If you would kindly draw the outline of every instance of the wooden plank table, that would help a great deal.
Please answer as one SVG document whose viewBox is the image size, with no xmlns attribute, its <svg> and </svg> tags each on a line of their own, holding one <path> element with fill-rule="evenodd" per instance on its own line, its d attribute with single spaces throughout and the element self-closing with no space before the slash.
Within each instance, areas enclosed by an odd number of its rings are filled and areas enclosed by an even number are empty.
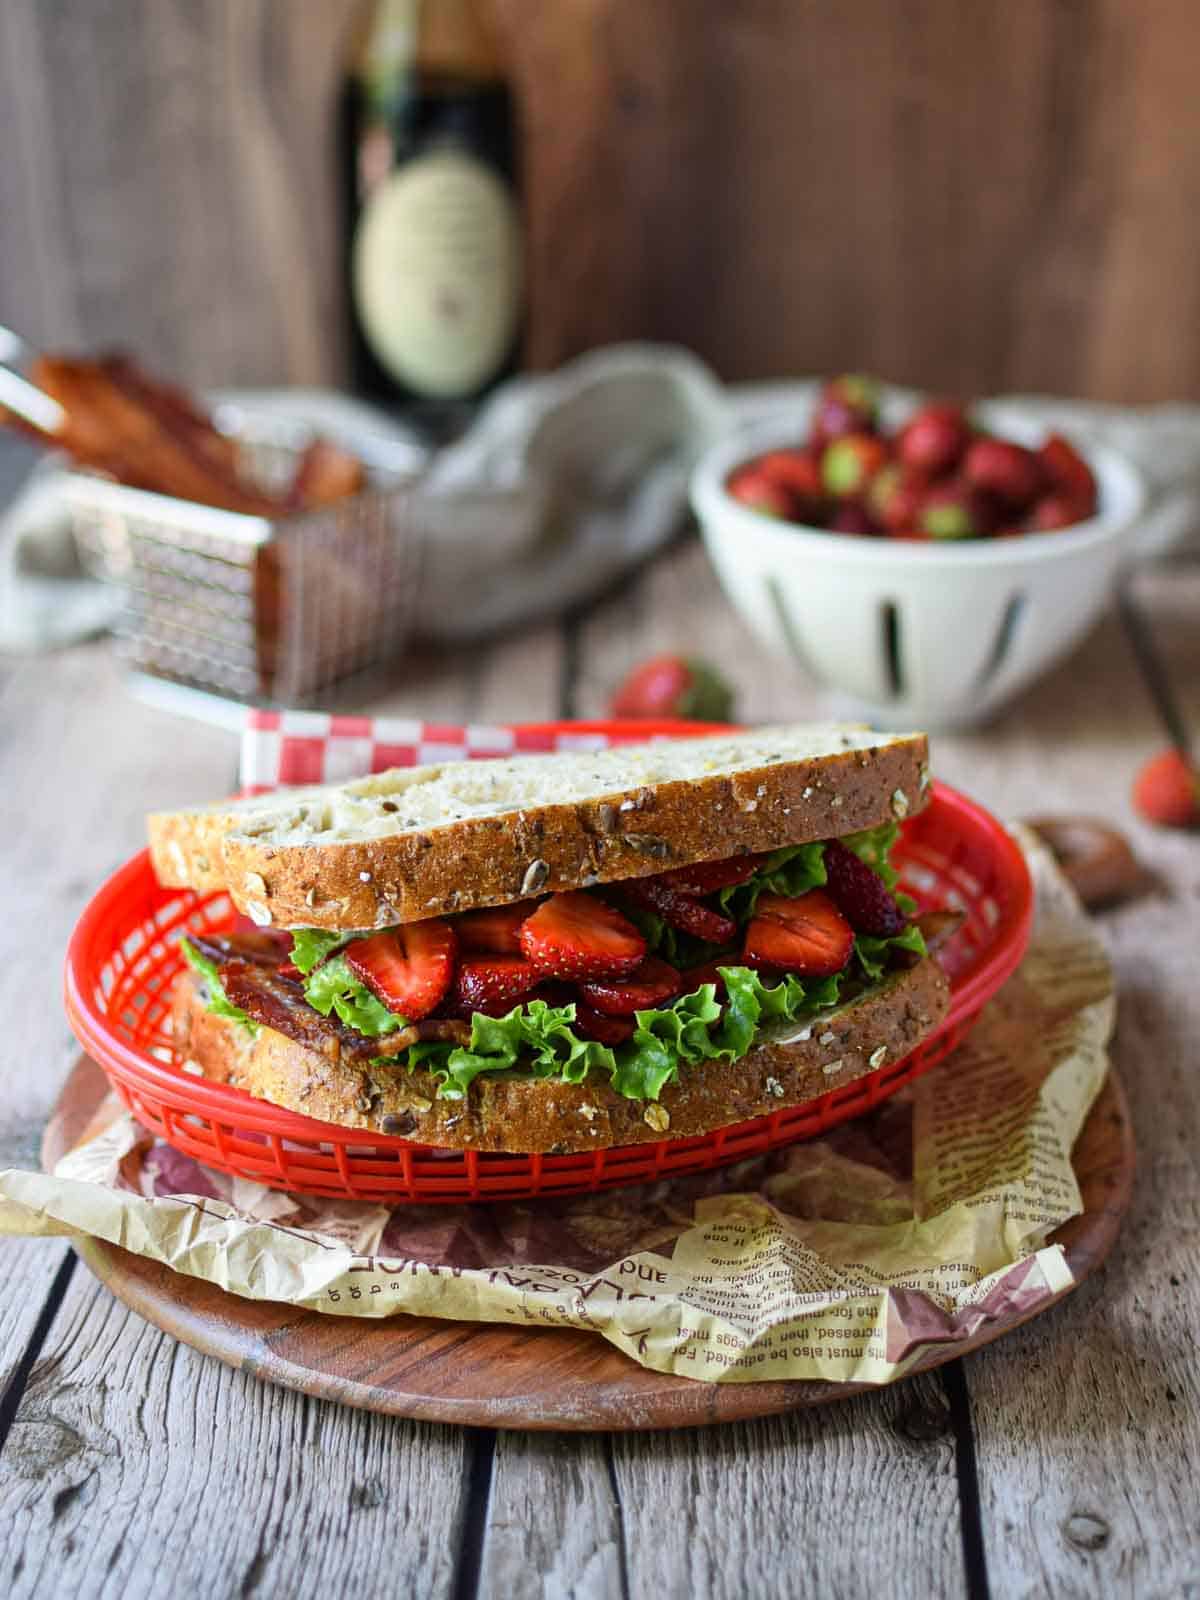
<svg viewBox="0 0 1200 1600">
<path fill-rule="evenodd" d="M 1115 617 L 1066 665 L 988 730 L 935 741 L 936 770 L 1004 814 L 1092 812 L 1127 829 L 1160 886 L 1103 919 L 1122 988 L 1117 1062 L 1132 1104 L 1141 1158 L 1135 1208 L 1109 1265 L 1067 1302 L 999 1343 L 931 1376 L 830 1408 L 720 1429 L 619 1437 L 493 1434 L 377 1418 L 260 1384 L 178 1345 L 114 1302 L 60 1243 L 0 1240 L 0 1590 L 15 1597 L 329 1595 L 674 1597 L 809 1595 L 1180 1595 L 1200 1584 L 1196 1499 L 1200 1194 L 1194 1159 L 1200 1127 L 1200 998 L 1194 945 L 1200 930 L 1200 843 L 1140 826 L 1127 806 L 1133 767 L 1164 740 L 1148 690 Z M 142 812 L 227 791 L 235 773 L 234 737 L 132 702 L 107 646 L 98 643 L 52 657 L 0 663 L 1 1004 L 6 1019 L 0 1161 L 33 1164 L 42 1122 L 76 1053 L 58 1000 L 62 955 L 71 924 L 97 881 L 142 842 Z M 469 652 L 427 653 L 402 668 L 371 709 L 455 720 L 596 714 L 631 662 L 657 648 L 703 649 L 736 680 L 745 719 L 801 718 L 827 710 L 818 692 L 760 652 L 721 599 L 698 545 L 684 541 L 641 577 L 581 614 Z M 1188 717 L 1200 727 L 1200 570 L 1178 569 L 1139 578 L 1138 592 Z"/>
</svg>

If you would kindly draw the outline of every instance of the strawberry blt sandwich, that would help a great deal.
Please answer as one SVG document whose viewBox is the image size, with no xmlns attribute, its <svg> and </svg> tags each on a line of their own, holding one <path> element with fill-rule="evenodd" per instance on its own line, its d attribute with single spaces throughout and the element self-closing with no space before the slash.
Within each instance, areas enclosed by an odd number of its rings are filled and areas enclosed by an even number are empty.
<svg viewBox="0 0 1200 1600">
<path fill-rule="evenodd" d="M 945 918 L 915 918 L 888 859 L 900 819 L 923 806 L 930 784 L 924 735 L 881 735 L 854 725 L 782 726 L 581 752 L 397 769 L 338 786 L 302 789 L 149 818 L 153 862 L 164 886 L 226 892 L 249 923 L 244 933 L 189 935 L 172 1002 L 178 1056 L 194 1071 L 325 1122 L 406 1138 L 425 1145 L 482 1151 L 567 1153 L 700 1135 L 811 1099 L 911 1052 L 948 1012 L 949 982 L 930 949 Z"/>
</svg>

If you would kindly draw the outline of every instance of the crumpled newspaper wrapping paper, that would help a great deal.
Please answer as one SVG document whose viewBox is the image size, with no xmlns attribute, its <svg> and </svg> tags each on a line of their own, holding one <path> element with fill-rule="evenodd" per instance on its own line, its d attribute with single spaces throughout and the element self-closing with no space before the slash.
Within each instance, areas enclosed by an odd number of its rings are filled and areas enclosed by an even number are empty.
<svg viewBox="0 0 1200 1600">
<path fill-rule="evenodd" d="M 1063 1250 L 1046 1239 L 1082 1206 L 1069 1154 L 1107 1072 L 1114 1003 L 1111 969 L 1102 945 L 1046 850 L 1022 830 L 1037 888 L 1037 922 L 1027 958 L 956 1053 L 878 1111 L 821 1139 L 717 1173 L 625 1191 L 524 1204 L 386 1208 L 283 1194 L 213 1172 L 148 1137 L 120 1108 L 48 1175 L 24 1171 L 0 1173 L 0 1231 L 31 1234 L 91 1234 L 242 1295 L 302 1305 L 326 1314 L 379 1317 L 405 1312 L 459 1320 L 577 1327 L 596 1333 L 648 1368 L 714 1382 L 794 1378 L 883 1383 L 902 1375 L 929 1347 L 968 1337 L 991 1318 L 1029 1313 L 1073 1282 Z"/>
</svg>

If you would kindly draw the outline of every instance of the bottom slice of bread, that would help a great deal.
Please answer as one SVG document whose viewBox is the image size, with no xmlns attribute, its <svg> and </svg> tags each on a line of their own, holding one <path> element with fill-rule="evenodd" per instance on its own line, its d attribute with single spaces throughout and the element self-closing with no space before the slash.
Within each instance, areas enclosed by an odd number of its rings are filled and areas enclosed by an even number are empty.
<svg viewBox="0 0 1200 1600">
<path fill-rule="evenodd" d="M 949 984 L 937 961 L 930 957 L 883 980 L 860 998 L 765 1039 L 738 1062 L 711 1061 L 684 1068 L 656 1102 L 628 1099 L 596 1079 L 577 1085 L 513 1072 L 479 1074 L 462 1100 L 439 1099 L 432 1074 L 385 1066 L 358 1067 L 335 1061 L 264 1026 L 253 1038 L 243 1026 L 207 1011 L 201 983 L 188 971 L 179 975 L 173 995 L 173 1036 L 180 1060 L 206 1077 L 325 1122 L 389 1134 L 440 1147 L 514 1153 L 570 1153 L 663 1139 L 692 1137 L 812 1100 L 908 1053 L 931 1032 L 949 1008 Z"/>
</svg>

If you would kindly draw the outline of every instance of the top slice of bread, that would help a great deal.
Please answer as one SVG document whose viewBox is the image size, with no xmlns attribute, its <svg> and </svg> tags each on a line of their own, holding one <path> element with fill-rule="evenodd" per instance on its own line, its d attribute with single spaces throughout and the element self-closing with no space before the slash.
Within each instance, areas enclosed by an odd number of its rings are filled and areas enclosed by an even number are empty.
<svg viewBox="0 0 1200 1600">
<path fill-rule="evenodd" d="M 290 791 L 201 810 L 155 814 L 149 818 L 152 859 L 165 886 L 228 891 L 237 907 L 260 925 L 350 930 L 379 927 L 657 872 L 676 866 L 839 836 L 903 817 L 923 805 L 929 784 L 927 741 L 922 734 L 886 735 L 856 725 L 824 724 L 757 728 L 746 732 L 557 754 L 400 768 L 341 785 Z"/>
</svg>

